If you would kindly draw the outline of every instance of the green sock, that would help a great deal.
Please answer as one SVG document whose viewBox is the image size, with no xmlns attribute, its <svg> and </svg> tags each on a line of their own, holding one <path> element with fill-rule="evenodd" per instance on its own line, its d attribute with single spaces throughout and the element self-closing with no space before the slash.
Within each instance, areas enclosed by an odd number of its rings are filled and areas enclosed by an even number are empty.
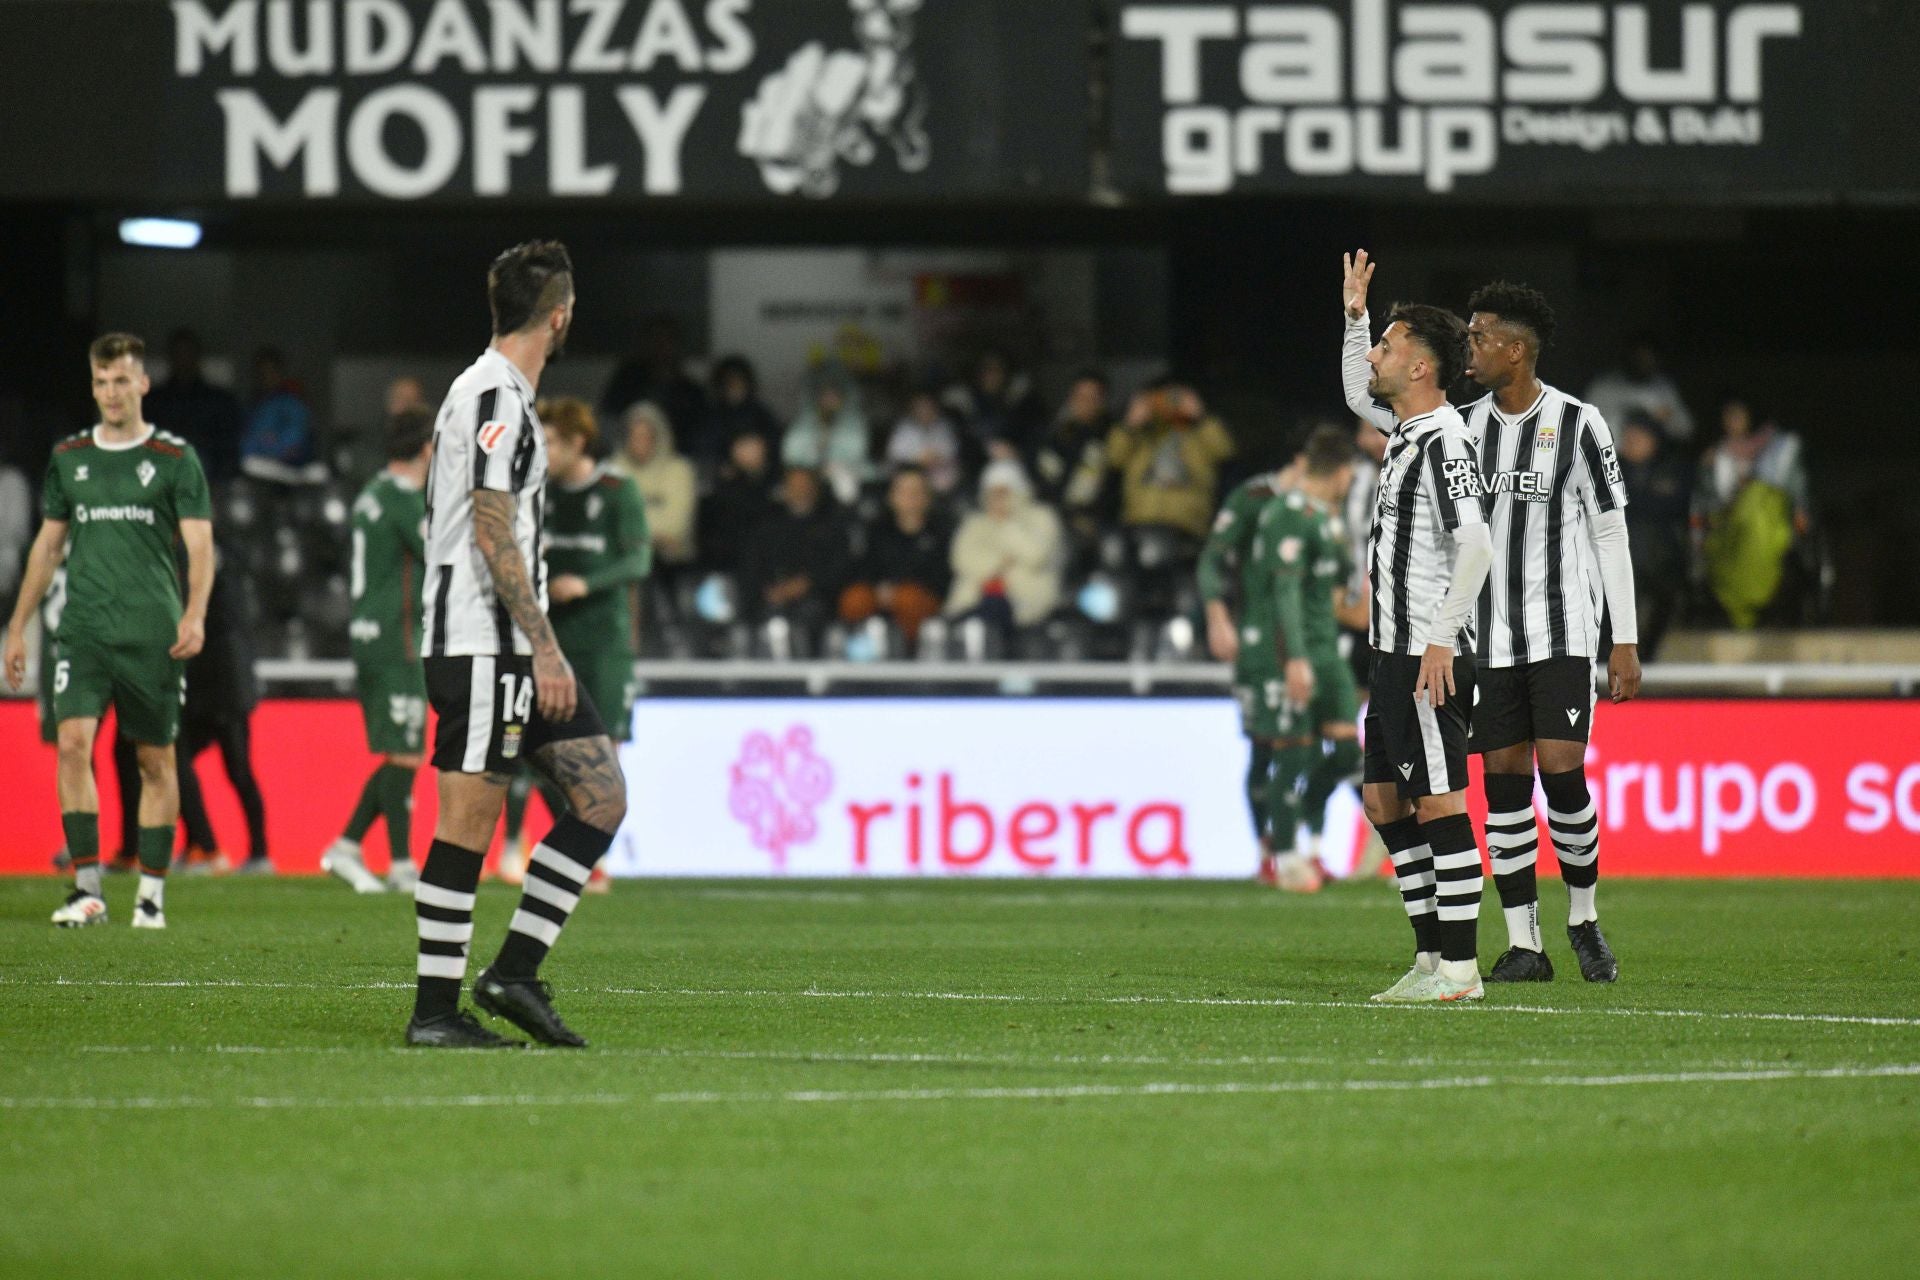
<svg viewBox="0 0 1920 1280">
<path fill-rule="evenodd" d="M 525 770 L 516 774 L 508 786 L 505 803 L 505 838 L 510 841 L 519 839 L 524 829 L 524 823 L 533 784 Z"/>
<path fill-rule="evenodd" d="M 90 812 L 70 812 L 62 814 L 61 823 L 75 874 L 75 887 L 83 891 L 99 896 L 101 889 L 98 843 L 98 814 Z"/>
<path fill-rule="evenodd" d="M 1362 753 L 1358 742 L 1350 739 L 1335 740 L 1331 752 L 1314 747 L 1303 796 L 1303 815 L 1310 831 L 1317 835 L 1323 834 L 1327 804 L 1331 796 L 1341 783 L 1357 774 L 1362 764 Z"/>
<path fill-rule="evenodd" d="M 344 838 L 357 844 L 362 841 L 382 808 L 381 782 L 387 767 L 379 767 L 367 778 L 355 808 L 344 832 Z"/>
<path fill-rule="evenodd" d="M 1297 829 L 1300 821 L 1300 793 L 1301 781 L 1311 764 L 1312 746 L 1288 746 L 1276 751 L 1273 776 L 1266 791 L 1271 847 L 1279 854 L 1294 850 Z"/>
<path fill-rule="evenodd" d="M 412 861 L 410 846 L 413 770 L 403 766 L 386 765 L 379 770 L 369 784 L 370 789 L 377 787 L 379 809 L 385 821 L 392 862 L 395 866 Z"/>
<path fill-rule="evenodd" d="M 174 832 L 173 827 L 151 827 L 143 826 L 138 829 L 138 860 L 143 873 L 154 876 L 165 876 L 170 866 Z"/>
</svg>

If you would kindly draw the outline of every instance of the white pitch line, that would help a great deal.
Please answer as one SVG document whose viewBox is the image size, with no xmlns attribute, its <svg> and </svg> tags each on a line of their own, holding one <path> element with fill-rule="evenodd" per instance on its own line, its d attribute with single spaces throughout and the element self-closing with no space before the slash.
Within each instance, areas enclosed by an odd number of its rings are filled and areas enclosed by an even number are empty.
<svg viewBox="0 0 1920 1280">
<path fill-rule="evenodd" d="M 46 1097 L 0 1096 L 0 1110 L 40 1110 L 157 1111 L 224 1108 L 266 1110 L 343 1109 L 413 1109 L 530 1106 L 548 1107 L 704 1104 L 827 1103 L 1089 1099 L 1376 1092 L 1414 1092 L 1515 1087 L 1606 1088 L 1646 1086 L 1920 1078 L 1920 1062 L 1862 1067 L 1649 1073 L 1550 1077 L 1481 1075 L 1418 1080 L 1392 1079 L 1226 1082 L 1163 1081 L 1129 1085 L 1090 1084 L 918 1089 L 639 1093 L 408 1095 L 331 1098 L 277 1096 L 199 1097 Z"/>
<path fill-rule="evenodd" d="M 561 988 L 563 993 L 692 998 L 900 1000 L 1075 1005 L 1149 1005 L 1358 1010 L 1392 1012 L 1430 1009 L 1421 1005 L 1381 1005 L 1369 1001 L 1307 1000 L 1278 997 L 1221 997 L 914 991 L 608 987 L 604 988 Z M 1467 1016 L 1510 1014 L 1545 1016 L 1597 1016 L 1901 1027 L 1920 1027 L 1920 1017 L 1789 1012 L 1683 1010 L 1610 1007 L 1576 1008 L 1486 1002 L 1454 1007 Z M 413 990 L 411 982 L 341 983 L 257 982 L 234 980 L 0 979 L 0 985 L 28 986 L 198 989 Z"/>
</svg>

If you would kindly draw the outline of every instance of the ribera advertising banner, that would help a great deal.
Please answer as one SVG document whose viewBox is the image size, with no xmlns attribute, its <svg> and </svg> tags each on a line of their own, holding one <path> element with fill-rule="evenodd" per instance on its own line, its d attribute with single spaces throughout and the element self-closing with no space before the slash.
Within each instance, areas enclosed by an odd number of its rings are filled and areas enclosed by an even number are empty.
<svg viewBox="0 0 1920 1280">
<path fill-rule="evenodd" d="M 1915 24 L 1912 6 L 1723 0 L 1588 2 L 1341 0 L 1307 4 L 1222 3 L 1217 0 L 1133 0 L 1113 7 L 1113 167 L 1116 184 L 1127 191 L 1190 195 L 1236 192 L 1380 193 L 1556 201 L 1579 195 L 1685 198 L 1800 196 L 1913 185 L 1914 165 L 1899 159 L 1892 173 L 1866 137 L 1888 123 L 1856 108 L 1857 94 L 1892 70 L 1876 40 L 1905 41 Z"/>
<path fill-rule="evenodd" d="M 1004 0 L 170 0 L 18 0 L 0 5 L 7 108 L 0 129 L 11 162 L 0 176 L 0 195 L 157 201 L 423 201 L 696 197 L 732 200 L 1054 195 L 1085 193 L 1086 14 L 1080 8 Z"/>
<path fill-rule="evenodd" d="M 1241 785 L 1246 757 L 1231 704 L 1223 699 L 644 699 L 635 712 L 634 741 L 622 748 L 631 806 L 609 864 L 620 875 L 1110 878 L 1247 877 L 1255 861 Z M 1920 700 L 1827 702 L 1758 700 L 1601 703 L 1587 769 L 1599 815 L 1604 876 L 1920 877 Z M 358 705 L 340 700 L 264 702 L 253 718 L 254 761 L 267 799 L 269 850 L 282 872 L 314 872 L 319 853 L 338 833 L 374 760 L 365 753 Z M 9 781 L 7 819 L 0 827 L 0 874 L 43 873 L 60 841 L 51 749 L 39 741 L 30 702 L 0 701 L 0 770 Z M 244 853 L 244 825 L 211 756 L 200 763 L 216 831 L 231 853 Z M 1353 795 L 1343 792 L 1330 816 L 1327 860 L 1344 871 L 1361 837 Z M 100 763 L 104 850 L 117 848 L 119 797 L 104 747 Z M 423 848 L 433 820 L 433 786 L 424 773 L 416 790 L 416 839 Z M 383 866 L 379 828 L 368 842 L 369 862 Z M 1481 818 L 1476 765 L 1469 807 Z"/>
</svg>

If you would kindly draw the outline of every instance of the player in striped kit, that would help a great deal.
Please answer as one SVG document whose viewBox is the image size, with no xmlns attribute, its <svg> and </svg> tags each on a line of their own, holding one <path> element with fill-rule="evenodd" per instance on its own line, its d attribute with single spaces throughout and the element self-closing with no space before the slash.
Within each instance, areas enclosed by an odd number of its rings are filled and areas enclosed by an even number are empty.
<svg viewBox="0 0 1920 1280">
<path fill-rule="evenodd" d="M 1612 621 L 1614 645 L 1609 661 L 1611 698 L 1621 703 L 1637 695 L 1641 678 L 1631 564 L 1624 512 L 1627 498 L 1608 425 L 1594 407 L 1539 380 L 1536 363 L 1554 335 L 1555 314 L 1540 292 L 1522 285 L 1496 281 L 1472 295 L 1467 374 L 1489 393 L 1463 411 L 1487 487 L 1495 562 L 1475 608 L 1480 692 L 1474 723 L 1474 750 L 1485 755 L 1487 842 L 1511 943 L 1487 976 L 1493 982 L 1552 981 L 1538 923 L 1537 828 L 1533 806 L 1535 761 L 1548 809 L 1548 827 L 1569 897 L 1568 937 L 1587 981 L 1613 982 L 1619 967 L 1596 921 L 1599 824 L 1583 766 L 1594 706 L 1592 664 L 1599 645 L 1602 596 Z"/>
<path fill-rule="evenodd" d="M 1466 759 L 1474 690 L 1471 613 L 1492 560 L 1479 469 L 1459 415 L 1446 400 L 1446 389 L 1459 376 L 1466 358 L 1466 332 L 1458 317 L 1438 307 L 1397 304 L 1379 341 L 1373 343 L 1365 298 L 1375 267 L 1364 250 L 1344 258 L 1345 335 L 1341 367 L 1348 406 L 1390 435 L 1378 490 L 1371 540 L 1371 699 L 1365 723 L 1364 808 L 1390 853 L 1415 936 L 1415 964 L 1399 981 L 1372 998 L 1385 1002 L 1455 1002 L 1481 999 L 1484 994 L 1477 963 L 1477 923 L 1482 887 L 1480 855 L 1465 807 Z"/>
<path fill-rule="evenodd" d="M 460 1009 L 476 888 L 513 769 L 525 758 L 565 795 L 568 809 L 536 847 L 506 942 L 473 987 L 474 1003 L 547 1044 L 578 1047 L 586 1042 L 561 1021 L 537 972 L 625 815 L 625 783 L 609 736 L 589 695 L 580 687 L 549 622 L 541 527 L 547 460 L 543 431 L 534 413 L 535 388 L 547 362 L 563 346 L 574 311 L 573 270 L 565 247 L 556 242 L 529 242 L 500 254 L 487 275 L 494 336 L 486 352 L 454 381 L 438 414 L 427 492 L 425 667 L 428 696 L 438 717 L 431 760 L 439 773 L 439 821 L 415 891 L 418 946 L 416 1003 L 406 1042 L 431 1047 L 496 1048 L 511 1044 Z"/>
</svg>

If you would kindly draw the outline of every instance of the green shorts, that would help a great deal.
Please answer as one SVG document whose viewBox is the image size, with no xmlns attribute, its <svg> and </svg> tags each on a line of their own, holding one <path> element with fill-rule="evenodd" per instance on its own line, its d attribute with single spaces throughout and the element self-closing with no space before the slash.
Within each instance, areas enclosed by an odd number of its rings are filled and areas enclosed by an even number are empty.
<svg viewBox="0 0 1920 1280">
<path fill-rule="evenodd" d="M 1322 727 L 1334 723 L 1357 724 L 1358 708 L 1357 692 L 1349 666 L 1336 655 L 1313 659 L 1314 693 L 1306 705 L 1293 704 L 1286 699 L 1284 674 L 1277 664 L 1269 664 L 1270 674 L 1255 684 L 1252 678 L 1257 672 L 1244 663 L 1236 670 L 1235 692 L 1242 709 L 1243 731 L 1250 737 L 1262 739 L 1318 738 Z"/>
<path fill-rule="evenodd" d="M 630 741 L 632 712 L 639 686 L 633 671 L 633 659 L 625 653 L 614 651 L 576 656 L 568 655 L 578 681 L 594 704 L 612 740 L 618 742 Z"/>
<path fill-rule="evenodd" d="M 170 644 L 97 644 L 78 637 L 63 636 L 55 647 L 52 680 L 52 704 L 55 723 L 76 719 L 99 719 L 111 704 L 118 714 L 120 730 L 134 742 L 145 745 L 170 745 L 176 740 L 185 692 L 184 664 L 168 655 Z"/>
<path fill-rule="evenodd" d="M 380 755 L 417 755 L 424 752 L 427 697 L 423 664 L 417 659 L 381 653 L 356 651 L 354 655 L 356 680 L 370 752 Z"/>
<path fill-rule="evenodd" d="M 1239 651 L 1234 668 L 1234 693 L 1241 712 L 1243 734 L 1251 738 L 1270 739 L 1280 736 L 1279 717 L 1284 699 L 1284 682 L 1272 640 L 1263 629 L 1251 626 L 1241 626 Z"/>
</svg>

